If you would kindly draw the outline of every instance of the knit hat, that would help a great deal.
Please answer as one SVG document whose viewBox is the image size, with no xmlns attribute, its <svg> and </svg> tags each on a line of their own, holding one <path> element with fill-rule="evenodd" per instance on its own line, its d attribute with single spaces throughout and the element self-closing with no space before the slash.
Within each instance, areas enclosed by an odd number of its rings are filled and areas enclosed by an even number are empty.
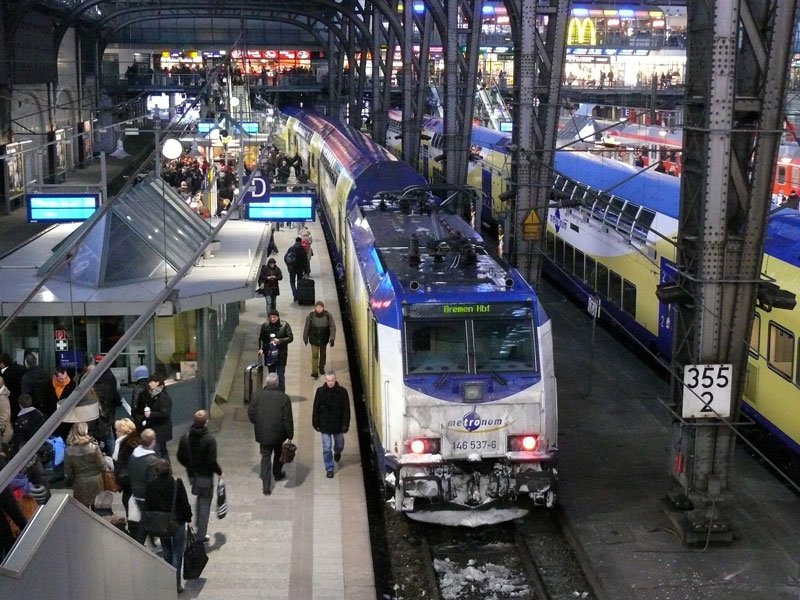
<svg viewBox="0 0 800 600">
<path fill-rule="evenodd" d="M 141 365 L 136 367 L 134 371 L 134 380 L 147 379 L 149 376 L 149 371 L 146 365 Z"/>
<path fill-rule="evenodd" d="M 279 316 L 279 312 L 276 310 L 274 309 L 269 311 L 268 316 Z"/>
</svg>

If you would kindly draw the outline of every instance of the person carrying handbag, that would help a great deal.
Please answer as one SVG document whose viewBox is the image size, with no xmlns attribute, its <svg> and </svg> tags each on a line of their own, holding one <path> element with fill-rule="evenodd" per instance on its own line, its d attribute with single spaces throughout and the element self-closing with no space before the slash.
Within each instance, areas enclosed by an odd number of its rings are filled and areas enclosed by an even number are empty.
<svg viewBox="0 0 800 600">
<path fill-rule="evenodd" d="M 145 512 L 143 516 L 147 532 L 160 537 L 163 559 L 176 568 L 176 587 L 178 595 L 183 591 L 182 580 L 182 565 L 186 541 L 186 525 L 191 522 L 193 515 L 182 479 L 173 478 L 170 462 L 159 458 L 154 464 L 155 478 L 147 485 L 145 497 Z M 171 532 L 170 536 L 163 534 Z"/>
<path fill-rule="evenodd" d="M 207 531 L 210 512 L 214 494 L 213 475 L 223 476 L 222 470 L 217 461 L 217 448 L 216 439 L 208 432 L 207 425 L 209 418 L 209 413 L 205 409 L 194 412 L 193 424 L 189 431 L 181 437 L 177 456 L 178 460 L 186 469 L 192 485 L 191 492 L 196 496 L 195 513 L 196 530 L 198 538 L 205 541 L 210 541 Z"/>
</svg>

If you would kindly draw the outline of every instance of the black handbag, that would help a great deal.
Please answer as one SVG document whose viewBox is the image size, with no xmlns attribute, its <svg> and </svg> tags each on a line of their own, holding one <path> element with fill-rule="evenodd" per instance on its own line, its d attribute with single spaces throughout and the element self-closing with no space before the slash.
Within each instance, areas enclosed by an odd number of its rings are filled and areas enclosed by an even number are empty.
<svg viewBox="0 0 800 600">
<path fill-rule="evenodd" d="M 204 541 L 197 538 L 194 531 L 191 526 L 187 526 L 187 542 L 184 554 L 183 567 L 183 575 L 186 580 L 195 579 L 200 577 L 205 566 L 208 561 Z"/>
<path fill-rule="evenodd" d="M 294 459 L 296 454 L 297 446 L 290 442 L 287 441 L 283 443 L 281 451 L 280 461 L 282 464 L 286 464 L 291 463 Z"/>
<path fill-rule="evenodd" d="M 148 533 L 158 537 L 172 537 L 181 525 L 178 521 L 175 512 L 175 506 L 178 482 L 173 479 L 173 495 L 171 509 L 169 512 L 161 511 L 152 511 L 148 510 L 143 513 L 144 529 Z"/>
</svg>

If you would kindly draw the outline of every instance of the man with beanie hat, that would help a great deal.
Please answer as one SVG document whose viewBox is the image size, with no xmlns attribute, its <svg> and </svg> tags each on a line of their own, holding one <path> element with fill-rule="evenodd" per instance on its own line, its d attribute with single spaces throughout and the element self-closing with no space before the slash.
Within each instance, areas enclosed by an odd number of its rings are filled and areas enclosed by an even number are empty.
<svg viewBox="0 0 800 600">
<path fill-rule="evenodd" d="M 302 238 L 298 236 L 295 240 L 295 243 L 289 248 L 285 254 L 284 259 L 289 275 L 289 281 L 294 301 L 297 301 L 297 281 L 304 276 L 310 274 L 310 264 L 308 255 L 302 245 Z"/>
<path fill-rule="evenodd" d="M 268 365 L 268 372 L 277 372 L 279 379 L 279 384 L 278 389 L 285 392 L 285 368 L 288 357 L 288 344 L 293 341 L 293 332 L 288 322 L 281 321 L 278 310 L 271 310 L 268 316 L 268 320 L 261 325 L 259 336 L 259 348 L 258 355 L 267 356 L 270 345 L 277 345 L 278 351 L 278 359 L 277 364 L 272 365 Z M 274 337 L 270 336 L 274 333 Z"/>
<path fill-rule="evenodd" d="M 303 334 L 303 341 L 306 346 L 310 343 L 312 347 L 312 370 L 311 377 L 317 379 L 320 373 L 325 373 L 327 343 L 333 348 L 336 332 L 336 327 L 333 318 L 325 308 L 324 302 L 317 300 L 314 310 L 309 313 L 306 319 Z"/>
</svg>

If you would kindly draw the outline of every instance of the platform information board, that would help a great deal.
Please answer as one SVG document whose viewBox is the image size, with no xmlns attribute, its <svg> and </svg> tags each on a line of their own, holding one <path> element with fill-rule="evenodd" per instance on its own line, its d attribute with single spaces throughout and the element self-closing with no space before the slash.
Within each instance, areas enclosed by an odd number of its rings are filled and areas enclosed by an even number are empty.
<svg viewBox="0 0 800 600">
<path fill-rule="evenodd" d="M 315 221 L 316 194 L 302 193 L 277 193 L 273 191 L 266 201 L 252 200 L 245 203 L 245 218 L 250 220 L 267 221 Z"/>
<path fill-rule="evenodd" d="M 92 216 L 100 203 L 100 194 L 69 194 L 31 193 L 26 195 L 27 216 L 29 222 L 73 222 L 85 220 Z"/>
</svg>

